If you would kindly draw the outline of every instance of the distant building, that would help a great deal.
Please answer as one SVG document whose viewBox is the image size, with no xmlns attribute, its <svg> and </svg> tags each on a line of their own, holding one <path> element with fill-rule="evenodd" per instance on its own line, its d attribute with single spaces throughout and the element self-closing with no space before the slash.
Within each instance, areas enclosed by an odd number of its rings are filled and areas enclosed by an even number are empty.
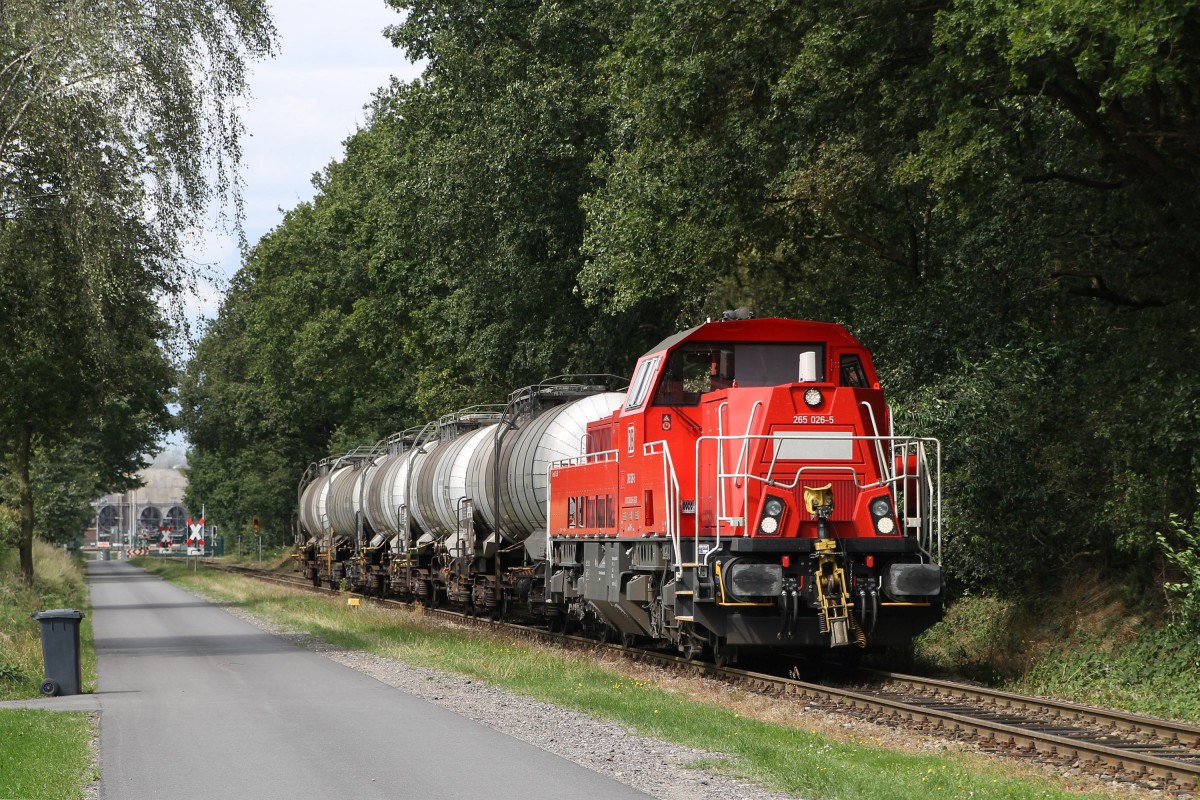
<svg viewBox="0 0 1200 800">
<path fill-rule="evenodd" d="M 181 450 L 171 448 L 158 455 L 150 465 L 138 474 L 144 486 L 123 493 L 106 495 L 93 503 L 95 513 L 92 526 L 85 533 L 85 544 L 89 546 L 109 544 L 115 546 L 124 543 L 135 547 L 147 543 L 158 543 L 167 532 L 175 543 L 183 542 L 187 534 L 186 524 L 189 515 L 182 502 L 187 485 L 186 470 L 186 458 Z"/>
</svg>

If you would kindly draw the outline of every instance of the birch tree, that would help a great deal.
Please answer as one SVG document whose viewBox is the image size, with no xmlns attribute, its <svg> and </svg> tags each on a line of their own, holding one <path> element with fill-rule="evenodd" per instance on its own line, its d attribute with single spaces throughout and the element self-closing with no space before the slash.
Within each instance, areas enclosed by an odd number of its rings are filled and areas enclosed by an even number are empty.
<svg viewBox="0 0 1200 800">
<path fill-rule="evenodd" d="M 0 3 L 0 294 L 5 299 L 0 325 L 0 457 L 6 470 L 16 476 L 20 525 L 18 540 L 23 577 L 32 583 L 33 487 L 29 478 L 30 462 L 39 449 L 89 436 L 105 450 L 106 480 L 119 483 L 165 424 L 171 370 L 160 345 L 169 330 L 160 301 L 184 289 L 195 276 L 180 257 L 181 244 L 213 200 L 220 199 L 228 220 L 240 218 L 237 173 L 241 152 L 240 104 L 246 89 L 246 62 L 270 55 L 275 33 L 265 0 L 5 0 Z"/>
</svg>

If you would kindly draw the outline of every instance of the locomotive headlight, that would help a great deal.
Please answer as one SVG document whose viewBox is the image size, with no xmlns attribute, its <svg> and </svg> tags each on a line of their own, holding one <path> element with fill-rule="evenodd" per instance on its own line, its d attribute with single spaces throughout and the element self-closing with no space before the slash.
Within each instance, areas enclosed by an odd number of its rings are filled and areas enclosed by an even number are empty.
<svg viewBox="0 0 1200 800">
<path fill-rule="evenodd" d="M 816 388 L 808 388 L 804 395 L 804 402 L 810 407 L 815 408 L 821 405 L 823 401 L 823 396 L 820 390 Z"/>
<path fill-rule="evenodd" d="M 893 518 L 892 508 L 890 500 L 886 497 L 880 497 L 870 502 L 869 508 L 877 532 L 884 535 L 892 534 L 896 528 L 896 524 Z"/>
<path fill-rule="evenodd" d="M 758 529 L 761 534 L 772 535 L 779 533 L 781 526 L 781 519 L 786 509 L 784 500 L 777 496 L 768 495 L 764 500 L 762 514 Z"/>
</svg>

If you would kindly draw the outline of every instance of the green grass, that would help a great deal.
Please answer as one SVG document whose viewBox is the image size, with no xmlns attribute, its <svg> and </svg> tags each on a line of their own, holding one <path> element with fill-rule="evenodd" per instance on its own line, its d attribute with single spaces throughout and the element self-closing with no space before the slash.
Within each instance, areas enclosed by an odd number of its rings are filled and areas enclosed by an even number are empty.
<svg viewBox="0 0 1200 800">
<path fill-rule="evenodd" d="M 1006 687 L 1016 691 L 1064 697 L 1083 703 L 1117 708 L 1163 717 L 1200 722 L 1200 643 L 1191 637 L 1164 629 L 1140 630 L 1128 641 L 1114 643 L 1110 638 L 1090 632 L 1076 632 L 1067 640 L 1056 645 L 1026 673 L 1005 683 Z"/>
<path fill-rule="evenodd" d="M 0 798 L 7 800 L 75 800 L 83 796 L 84 787 L 98 778 L 94 763 L 90 742 L 96 736 L 94 718 L 86 714 L 28 710 L 7 710 L 0 710 Z"/>
<path fill-rule="evenodd" d="M 945 756 L 923 755 L 833 741 L 807 730 L 750 719 L 727 707 L 693 702 L 664 688 L 600 667 L 579 655 L 477 634 L 465 634 L 424 618 L 420 611 L 402 612 L 370 606 L 349 610 L 341 599 L 306 595 L 228 575 L 209 572 L 189 573 L 181 564 L 149 564 L 151 568 L 171 579 L 343 647 L 365 650 L 423 667 L 459 673 L 530 697 L 620 723 L 638 733 L 724 754 L 715 761 L 694 764 L 759 782 L 768 787 L 812 799 L 910 800 L 917 797 L 1050 799 L 1088 797 L 1077 790 L 1041 777 L 1013 777 L 1020 767 L 963 754 Z"/>
<path fill-rule="evenodd" d="M 0 699 L 16 699 L 37 697 L 39 685 L 44 676 L 39 623 L 29 617 L 32 612 L 57 608 L 72 607 L 86 612 L 90 608 L 86 584 L 80 563 L 67 552 L 35 540 L 34 553 L 35 580 L 32 587 L 25 586 L 20 577 L 18 557 L 15 550 L 0 551 Z M 90 617 L 86 613 L 81 625 L 81 642 L 84 691 L 94 691 L 96 680 L 92 627 Z"/>
<path fill-rule="evenodd" d="M 13 709 L 0 710 L 0 798 L 19 800 L 79 800 L 86 785 L 97 779 L 92 744 L 96 736 L 96 720 L 87 714 Z M 0 551 L 0 699 L 39 698 L 38 688 L 44 676 L 40 624 L 29 616 L 34 611 L 65 607 L 88 610 L 87 590 L 80 564 L 65 551 L 35 540 L 34 555 L 35 580 L 32 587 L 25 586 L 20 577 L 16 550 Z M 82 662 L 85 692 L 94 690 L 96 680 L 91 620 L 85 616 L 81 629 Z"/>
</svg>

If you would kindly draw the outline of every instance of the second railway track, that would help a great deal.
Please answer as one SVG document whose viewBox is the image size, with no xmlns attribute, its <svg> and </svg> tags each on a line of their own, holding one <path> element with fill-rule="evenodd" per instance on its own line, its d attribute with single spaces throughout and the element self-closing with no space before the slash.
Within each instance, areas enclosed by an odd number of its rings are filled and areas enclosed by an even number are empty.
<svg viewBox="0 0 1200 800">
<path fill-rule="evenodd" d="M 915 726 L 975 738 L 1000 750 L 1023 752 L 1062 762 L 1073 761 L 1091 773 L 1151 784 L 1167 790 L 1193 793 L 1200 784 L 1200 725 L 1169 720 L 941 680 L 870 670 L 860 670 L 861 680 L 852 687 L 813 682 L 689 660 L 652 650 L 631 649 L 506 622 L 496 622 L 447 610 L 428 609 L 462 623 L 499 628 L 540 640 L 619 650 L 634 659 L 713 678 L 759 693 L 816 703 L 824 707 L 890 719 Z M 240 567 L 220 567 L 227 571 L 325 594 L 338 594 L 334 590 L 315 587 L 301 579 Z M 403 602 L 374 599 L 380 604 L 407 607 Z"/>
</svg>

